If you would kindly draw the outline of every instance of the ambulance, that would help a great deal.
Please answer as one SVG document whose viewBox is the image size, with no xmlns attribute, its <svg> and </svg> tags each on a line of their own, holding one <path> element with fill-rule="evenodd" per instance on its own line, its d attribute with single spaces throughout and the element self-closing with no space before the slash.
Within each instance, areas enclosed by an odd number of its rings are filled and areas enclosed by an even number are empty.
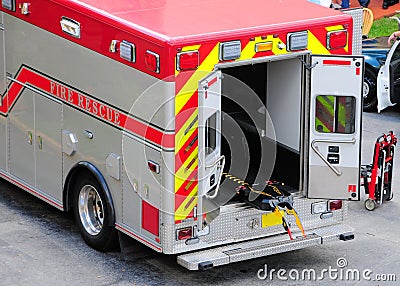
<svg viewBox="0 0 400 286">
<path fill-rule="evenodd" d="M 114 0 L 2 0 L 0 17 L 0 177 L 12 183 L 60 210 L 73 212 L 82 237 L 93 248 L 104 251 L 116 246 L 122 233 L 160 253 L 177 255 L 177 263 L 190 270 L 204 270 L 217 266 L 337 241 L 346 241 L 354 238 L 353 230 L 345 224 L 348 201 L 360 200 L 360 149 L 364 60 L 361 54 L 362 9 L 341 11 L 298 0 L 206 0 Z"/>
</svg>

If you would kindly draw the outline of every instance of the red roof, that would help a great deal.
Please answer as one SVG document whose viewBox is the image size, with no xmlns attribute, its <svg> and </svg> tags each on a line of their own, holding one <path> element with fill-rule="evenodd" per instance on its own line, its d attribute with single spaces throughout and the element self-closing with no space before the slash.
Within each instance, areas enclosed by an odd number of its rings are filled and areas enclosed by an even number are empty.
<svg viewBox="0 0 400 286">
<path fill-rule="evenodd" d="M 254 32 L 266 26 L 271 30 L 271 26 L 276 26 L 277 30 L 290 27 L 319 22 L 323 19 L 327 22 L 337 21 L 337 15 L 341 14 L 345 17 L 341 12 L 331 9 L 303 0 L 189 0 L 85 0 L 79 1 L 69 0 L 79 6 L 83 6 L 103 16 L 110 17 L 124 25 L 132 27 L 151 35 L 161 40 L 172 41 L 179 41 L 180 39 L 197 38 L 205 35 L 209 38 L 214 34 L 227 34 L 250 31 Z M 70 1 L 60 0 L 65 4 Z"/>
</svg>

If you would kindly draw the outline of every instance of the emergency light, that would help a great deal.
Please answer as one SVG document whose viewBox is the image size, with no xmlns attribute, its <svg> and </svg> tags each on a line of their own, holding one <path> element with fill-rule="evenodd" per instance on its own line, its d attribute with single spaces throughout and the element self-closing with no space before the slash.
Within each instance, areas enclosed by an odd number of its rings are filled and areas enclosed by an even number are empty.
<svg viewBox="0 0 400 286">
<path fill-rule="evenodd" d="M 261 42 L 256 44 L 255 47 L 255 52 L 260 52 L 271 51 L 273 46 L 273 42 L 269 41 L 270 42 Z"/>
<path fill-rule="evenodd" d="M 340 30 L 338 31 L 332 31 L 327 33 L 327 45 L 328 49 L 335 49 L 344 48 L 347 44 L 347 30 Z"/>
<path fill-rule="evenodd" d="M 198 68 L 199 64 L 199 52 L 197 51 L 189 51 L 187 52 L 178 53 L 177 56 L 177 70 L 193 70 Z"/>
<path fill-rule="evenodd" d="M 191 238 L 193 233 L 192 228 L 193 227 L 188 227 L 186 228 L 179 229 L 177 230 L 177 234 L 176 236 L 177 240 L 186 240 Z"/>
<path fill-rule="evenodd" d="M 308 45 L 308 32 L 306 31 L 300 31 L 302 32 L 288 33 L 287 38 L 287 50 L 290 51 L 295 51 L 307 49 Z"/>
<path fill-rule="evenodd" d="M 120 57 L 126 60 L 131 62 L 135 62 L 136 58 L 135 53 L 135 45 L 124 40 L 124 41 L 121 42 L 119 47 L 120 49 Z"/>
<path fill-rule="evenodd" d="M 160 71 L 160 64 L 159 55 L 151 51 L 147 50 L 145 54 L 145 64 L 146 68 L 154 72 L 159 73 Z"/>
<path fill-rule="evenodd" d="M 220 43 L 219 52 L 219 59 L 222 60 L 234 60 L 240 58 L 241 52 L 241 42 L 239 41 L 232 41 L 230 42 L 226 42 Z"/>
<path fill-rule="evenodd" d="M 63 16 L 60 22 L 63 33 L 64 32 L 76 38 L 80 38 L 80 23 L 74 20 L 64 17 Z"/>
<path fill-rule="evenodd" d="M 317 202 L 312 204 L 311 207 L 311 213 L 314 214 L 324 213 L 327 212 L 327 202 L 325 201 L 321 201 L 323 202 Z"/>
</svg>

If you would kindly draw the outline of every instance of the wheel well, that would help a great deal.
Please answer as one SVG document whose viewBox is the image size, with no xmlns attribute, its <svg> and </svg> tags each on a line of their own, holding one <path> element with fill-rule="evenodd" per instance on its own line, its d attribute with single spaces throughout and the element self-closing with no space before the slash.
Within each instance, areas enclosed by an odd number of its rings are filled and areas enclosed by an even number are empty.
<svg viewBox="0 0 400 286">
<path fill-rule="evenodd" d="M 75 184 L 78 182 L 79 178 L 85 175 L 90 175 L 94 177 L 102 188 L 107 198 L 107 203 L 109 205 L 111 212 L 110 214 L 113 225 L 115 222 L 115 211 L 111 194 L 107 184 L 103 176 L 99 170 L 92 164 L 87 162 L 79 162 L 72 168 L 66 178 L 63 193 L 64 210 L 69 212 L 73 205 L 73 195 Z"/>
</svg>

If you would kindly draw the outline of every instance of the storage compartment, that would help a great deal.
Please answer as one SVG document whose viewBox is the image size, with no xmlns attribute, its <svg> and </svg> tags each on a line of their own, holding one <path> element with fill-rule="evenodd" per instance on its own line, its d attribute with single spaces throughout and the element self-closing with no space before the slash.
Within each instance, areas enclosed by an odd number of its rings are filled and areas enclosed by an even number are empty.
<svg viewBox="0 0 400 286">
<path fill-rule="evenodd" d="M 226 156 L 226 162 L 225 171 L 229 173 L 238 171 L 231 168 L 238 153 L 245 152 L 245 146 L 240 150 L 231 150 L 229 141 L 244 144 L 244 138 L 247 143 L 249 152 L 249 163 L 242 161 L 244 171 L 249 166 L 248 170 L 245 176 L 245 181 L 254 184 L 262 186 L 268 180 L 273 180 L 285 183 L 295 190 L 299 190 L 302 170 L 301 153 L 302 127 L 302 107 L 304 88 L 304 70 L 302 61 L 296 57 L 283 60 L 223 68 L 222 72 L 224 76 L 222 82 L 222 154 Z M 263 167 L 256 180 L 257 174 L 260 170 L 261 156 L 261 146 L 267 150 L 267 154 L 263 160 L 268 160 L 271 166 L 271 171 Z M 232 134 L 230 118 L 238 124 L 243 133 Z M 265 107 L 268 113 L 275 130 L 275 137 L 268 126 L 268 116 L 265 111 Z M 239 177 L 244 176 L 233 173 L 231 174 Z M 272 163 L 275 156 L 275 164 Z M 267 173 L 271 173 L 270 178 Z"/>
</svg>

